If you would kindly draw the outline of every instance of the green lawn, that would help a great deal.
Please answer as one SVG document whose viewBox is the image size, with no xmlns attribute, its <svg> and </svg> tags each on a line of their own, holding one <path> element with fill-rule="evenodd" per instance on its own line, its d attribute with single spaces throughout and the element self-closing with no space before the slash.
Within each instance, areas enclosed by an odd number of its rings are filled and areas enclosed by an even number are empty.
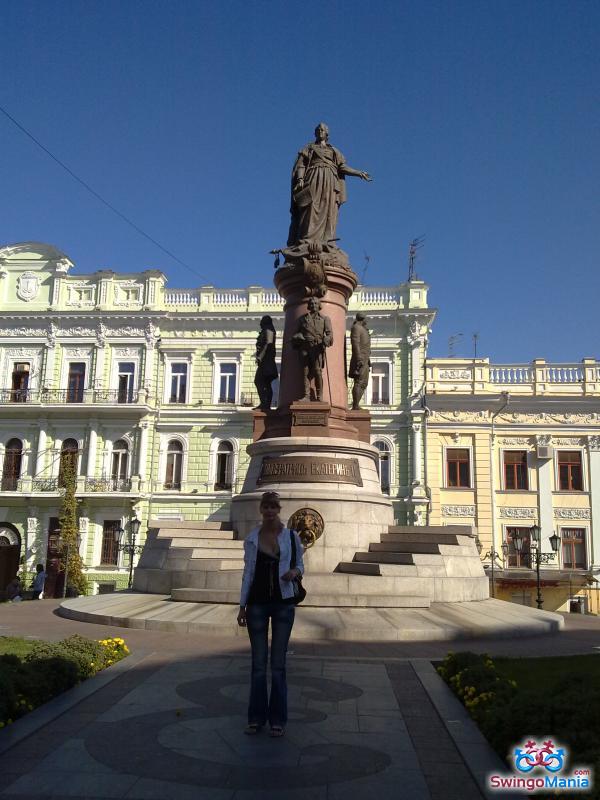
<svg viewBox="0 0 600 800">
<path fill-rule="evenodd" d="M 564 680 L 566 676 L 576 676 L 588 688 L 600 689 L 600 650 L 598 655 L 588 655 L 557 657 L 533 658 L 506 658 L 494 657 L 494 663 L 499 673 L 517 682 L 519 690 L 541 690 L 545 692 L 552 692 L 555 688 L 557 683 Z"/>
<path fill-rule="evenodd" d="M 19 637 L 12 637 L 2 636 L 0 639 L 0 655 L 9 654 L 13 654 L 22 659 L 28 654 L 39 640 L 35 639 L 26 639 Z"/>
</svg>

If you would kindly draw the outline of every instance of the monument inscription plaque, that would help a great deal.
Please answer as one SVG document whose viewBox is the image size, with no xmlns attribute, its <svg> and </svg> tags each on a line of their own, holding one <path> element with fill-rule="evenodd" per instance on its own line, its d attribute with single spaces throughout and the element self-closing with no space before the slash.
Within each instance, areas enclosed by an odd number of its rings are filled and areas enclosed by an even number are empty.
<svg viewBox="0 0 600 800">
<path fill-rule="evenodd" d="M 263 459 L 257 484 L 262 485 L 268 483 L 295 482 L 328 482 L 347 483 L 359 486 L 363 486 L 358 459 L 341 459 L 306 456 L 280 458 L 274 457 L 267 457 Z"/>
</svg>

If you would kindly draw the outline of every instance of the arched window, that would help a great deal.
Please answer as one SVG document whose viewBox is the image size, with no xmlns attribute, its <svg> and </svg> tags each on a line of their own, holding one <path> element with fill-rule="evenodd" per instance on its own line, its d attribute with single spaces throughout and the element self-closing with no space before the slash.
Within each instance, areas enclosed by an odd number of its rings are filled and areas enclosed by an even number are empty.
<svg viewBox="0 0 600 800">
<path fill-rule="evenodd" d="M 379 457 L 378 470 L 382 492 L 386 494 L 390 494 L 390 448 L 386 441 L 379 440 L 374 442 L 374 446 L 378 449 L 380 453 Z"/>
<path fill-rule="evenodd" d="M 129 449 L 128 442 L 122 439 L 115 442 L 113 446 L 111 473 L 112 490 L 117 491 L 122 490 L 128 478 L 128 469 Z"/>
<path fill-rule="evenodd" d="M 21 439 L 13 438 L 6 445 L 1 484 L 2 491 L 16 491 L 21 472 L 23 449 L 23 445 Z"/>
<path fill-rule="evenodd" d="M 219 443 L 217 451 L 215 481 L 214 490 L 231 490 L 233 481 L 233 467 L 234 449 L 232 444 L 228 441 L 223 441 Z"/>
<path fill-rule="evenodd" d="M 183 445 L 178 440 L 169 440 L 167 448 L 167 456 L 164 489 L 181 489 L 183 453 Z"/>
<path fill-rule="evenodd" d="M 61 449 L 59 470 L 58 483 L 59 487 L 65 487 L 65 472 L 69 465 L 72 469 L 75 480 L 77 477 L 77 472 L 79 448 L 77 440 L 70 438 L 63 440 Z"/>
</svg>

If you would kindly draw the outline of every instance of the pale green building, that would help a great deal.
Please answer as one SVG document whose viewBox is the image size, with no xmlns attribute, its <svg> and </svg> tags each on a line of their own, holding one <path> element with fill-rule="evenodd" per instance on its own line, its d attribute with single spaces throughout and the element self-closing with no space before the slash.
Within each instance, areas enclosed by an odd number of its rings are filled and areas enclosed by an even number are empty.
<svg viewBox="0 0 600 800">
<path fill-rule="evenodd" d="M 193 289 L 168 289 L 166 275 L 156 270 L 132 273 L 101 270 L 89 275 L 73 275 L 74 265 L 64 253 L 46 244 L 28 242 L 0 248 L 0 469 L 0 544 L 0 581 L 8 582 L 15 560 L 28 567 L 47 562 L 50 576 L 57 561 L 57 519 L 61 501 L 60 464 L 71 452 L 77 460 L 81 547 L 91 591 L 106 591 L 127 586 L 129 560 L 116 548 L 114 530 L 139 517 L 143 542 L 148 519 L 226 520 L 231 496 L 240 490 L 248 462 L 246 447 L 251 440 L 252 408 L 259 400 L 253 383 L 255 342 L 261 316 L 270 314 L 279 333 L 283 327 L 283 303 L 274 288 L 219 289 L 209 285 Z M 359 287 L 349 302 L 348 331 L 357 310 L 366 311 L 372 336 L 372 374 L 363 403 L 372 413 L 372 441 L 381 451 L 380 474 L 383 490 L 390 493 L 398 522 L 423 521 L 428 502 L 423 475 L 423 393 L 427 337 L 436 312 L 427 306 L 427 286 L 419 280 L 393 287 Z"/>
</svg>

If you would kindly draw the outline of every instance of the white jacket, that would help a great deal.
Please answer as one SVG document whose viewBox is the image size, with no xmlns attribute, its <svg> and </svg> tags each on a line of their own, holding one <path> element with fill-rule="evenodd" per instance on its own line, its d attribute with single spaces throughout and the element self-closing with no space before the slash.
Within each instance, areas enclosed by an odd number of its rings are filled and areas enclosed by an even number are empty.
<svg viewBox="0 0 600 800">
<path fill-rule="evenodd" d="M 241 588 L 240 605 L 245 608 L 254 578 L 258 549 L 258 535 L 261 526 L 255 526 L 244 541 L 244 568 Z M 278 543 L 280 552 L 279 565 L 279 580 L 282 599 L 293 597 L 293 587 L 291 581 L 283 580 L 281 576 L 289 570 L 292 554 L 290 530 L 285 526 L 278 536 Z M 304 574 L 303 552 L 303 546 L 297 532 L 294 531 L 296 547 L 296 562 L 295 567 L 300 570 L 301 574 Z"/>
</svg>

